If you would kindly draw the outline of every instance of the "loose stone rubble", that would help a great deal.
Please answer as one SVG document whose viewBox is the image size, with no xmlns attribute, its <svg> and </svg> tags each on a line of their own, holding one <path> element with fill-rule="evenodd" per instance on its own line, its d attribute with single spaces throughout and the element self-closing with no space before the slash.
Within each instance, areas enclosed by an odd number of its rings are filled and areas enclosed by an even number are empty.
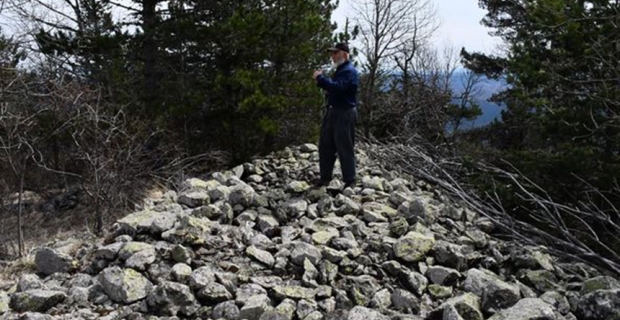
<svg viewBox="0 0 620 320">
<path fill-rule="evenodd" d="M 156 199 L 147 199 L 140 209 L 119 220 L 101 244 L 86 243 L 77 248 L 70 242 L 43 247 L 35 255 L 38 274 L 24 274 L 8 292 L 0 292 L 0 313 L 4 319 L 139 319 L 360 320 L 416 319 L 457 320 L 525 320 L 620 319 L 620 282 L 579 263 L 561 263 L 542 248 L 533 248 L 496 240 L 489 235 L 494 226 L 489 220 L 451 202 L 439 191 L 423 181 L 416 181 L 382 170 L 358 150 L 359 182 L 355 188 L 333 193 L 340 185 L 336 178 L 328 188 L 315 189 L 309 186 L 318 173 L 317 147 L 309 144 L 274 153 L 224 172 L 214 173 L 206 179 L 188 178 L 177 192 L 171 191 Z"/>
</svg>

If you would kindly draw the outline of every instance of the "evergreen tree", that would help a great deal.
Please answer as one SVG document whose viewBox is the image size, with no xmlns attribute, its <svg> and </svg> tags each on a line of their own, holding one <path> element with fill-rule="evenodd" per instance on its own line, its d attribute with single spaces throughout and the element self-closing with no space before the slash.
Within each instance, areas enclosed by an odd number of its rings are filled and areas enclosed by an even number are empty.
<svg viewBox="0 0 620 320">
<path fill-rule="evenodd" d="M 52 27 L 47 30 L 42 29 L 34 36 L 41 52 L 64 66 L 83 81 L 87 81 L 101 85 L 109 86 L 118 81 L 124 67 L 122 47 L 127 37 L 121 30 L 119 25 L 113 21 L 111 12 L 112 6 L 109 0 L 76 0 L 71 7 L 72 13 L 67 15 L 70 19 L 63 24 L 46 23 Z"/>
<path fill-rule="evenodd" d="M 509 55 L 504 59 L 463 51 L 462 56 L 470 69 L 489 75 L 506 77 L 511 88 L 495 97 L 508 105 L 502 116 L 502 123 L 494 125 L 495 146 L 504 151 L 502 155 L 544 188 L 559 201 L 575 202 L 592 200 L 602 207 L 609 205 L 592 193 L 592 186 L 608 196 L 614 197 L 613 189 L 618 187 L 620 175 L 620 117 L 620 99 L 618 51 L 620 47 L 620 32 L 616 26 L 620 19 L 620 4 L 612 1 L 552 0 L 531 1 L 503 0 L 480 0 L 481 6 L 489 11 L 483 22 L 507 43 Z"/>
</svg>

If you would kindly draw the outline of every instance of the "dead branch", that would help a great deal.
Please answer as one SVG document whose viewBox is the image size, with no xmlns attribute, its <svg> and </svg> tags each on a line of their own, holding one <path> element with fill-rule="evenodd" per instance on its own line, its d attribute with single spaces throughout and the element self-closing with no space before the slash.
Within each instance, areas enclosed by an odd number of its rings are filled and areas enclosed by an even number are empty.
<svg viewBox="0 0 620 320">
<path fill-rule="evenodd" d="M 510 180 L 517 187 L 521 197 L 538 205 L 538 210 L 529 210 L 532 217 L 550 224 L 550 230 L 558 231 L 553 234 L 525 222 L 517 220 L 504 210 L 497 194 L 489 194 L 479 195 L 461 182 L 459 175 L 464 174 L 458 160 L 450 160 L 440 157 L 432 157 L 422 148 L 411 145 L 392 143 L 386 145 L 372 140 L 372 148 L 367 148 L 369 155 L 381 163 L 385 163 L 406 173 L 428 181 L 447 192 L 452 197 L 461 201 L 464 206 L 493 222 L 503 234 L 525 245 L 546 245 L 551 253 L 570 260 L 584 263 L 603 271 L 609 271 L 620 276 L 620 253 L 608 246 L 594 227 L 595 222 L 606 223 L 613 235 L 620 233 L 617 223 L 611 223 L 611 214 L 618 215 L 617 209 L 611 213 L 597 211 L 595 207 L 587 205 L 582 208 L 572 208 L 556 203 L 548 197 L 540 196 L 538 192 L 545 193 L 530 180 L 518 173 L 512 173 L 483 163 L 478 164 L 480 169 Z M 581 222 L 580 232 L 584 230 L 589 242 L 582 241 L 584 234 L 567 227 L 566 221 L 569 217 Z"/>
</svg>

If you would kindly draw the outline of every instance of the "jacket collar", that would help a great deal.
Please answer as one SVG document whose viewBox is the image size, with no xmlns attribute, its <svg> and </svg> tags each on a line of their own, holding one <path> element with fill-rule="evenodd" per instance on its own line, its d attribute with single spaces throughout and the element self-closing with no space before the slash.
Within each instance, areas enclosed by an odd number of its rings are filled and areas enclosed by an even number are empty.
<svg viewBox="0 0 620 320">
<path fill-rule="evenodd" d="M 336 68 L 336 71 L 340 71 L 341 70 L 347 66 L 351 63 L 351 60 L 347 60 Z"/>
</svg>

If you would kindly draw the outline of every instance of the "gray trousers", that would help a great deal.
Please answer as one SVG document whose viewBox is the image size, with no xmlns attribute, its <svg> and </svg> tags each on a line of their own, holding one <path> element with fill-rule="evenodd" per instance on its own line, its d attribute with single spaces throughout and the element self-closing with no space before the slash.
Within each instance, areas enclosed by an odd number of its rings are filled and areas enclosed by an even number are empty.
<svg viewBox="0 0 620 320">
<path fill-rule="evenodd" d="M 356 108 L 346 109 L 327 108 L 322 122 L 319 143 L 319 152 L 320 176 L 322 181 L 331 181 L 335 162 L 337 156 L 340 162 L 344 182 L 349 182 L 355 180 L 356 170 L 356 163 L 354 150 L 355 130 L 358 115 Z"/>
</svg>

